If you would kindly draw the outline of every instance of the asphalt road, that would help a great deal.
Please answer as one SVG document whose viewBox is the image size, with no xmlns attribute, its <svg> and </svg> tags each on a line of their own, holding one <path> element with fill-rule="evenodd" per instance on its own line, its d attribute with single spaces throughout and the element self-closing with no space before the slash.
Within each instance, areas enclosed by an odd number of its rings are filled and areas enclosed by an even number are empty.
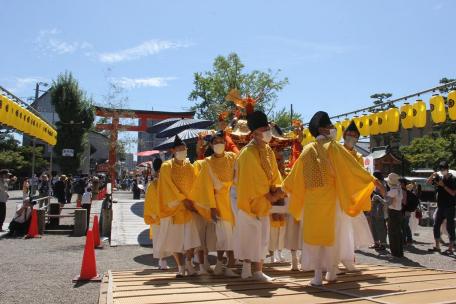
<svg viewBox="0 0 456 304">
<path fill-rule="evenodd" d="M 29 303 L 33 304 L 44 303 L 97 303 L 100 283 L 73 284 L 72 279 L 79 274 L 85 241 L 85 237 L 73 237 L 66 235 L 47 235 L 39 239 L 0 239 L 0 303 Z M 456 258 L 444 256 L 436 253 L 430 255 L 426 250 L 432 246 L 432 229 L 428 227 L 419 227 L 419 236 L 415 236 L 416 244 L 407 250 L 403 259 L 391 258 L 387 255 L 381 255 L 373 250 L 362 251 L 357 253 L 357 263 L 391 264 L 452 270 L 456 270 Z M 158 262 L 152 258 L 152 247 L 133 246 L 110 247 L 106 244 L 103 250 L 96 250 L 97 268 L 100 273 L 105 273 L 108 269 L 116 270 L 137 269 L 155 267 Z M 289 259 L 289 252 L 284 255 Z M 215 256 L 211 258 L 214 264 Z"/>
</svg>

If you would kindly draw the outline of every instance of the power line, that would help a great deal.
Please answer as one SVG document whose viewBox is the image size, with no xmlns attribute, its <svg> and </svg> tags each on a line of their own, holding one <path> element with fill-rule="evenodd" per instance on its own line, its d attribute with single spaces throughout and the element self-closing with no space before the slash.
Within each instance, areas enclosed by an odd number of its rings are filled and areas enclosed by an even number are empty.
<svg viewBox="0 0 456 304">
<path fill-rule="evenodd" d="M 349 115 L 356 114 L 362 112 L 371 111 L 378 108 L 382 108 L 385 106 L 389 105 L 393 105 L 398 102 L 402 100 L 406 100 L 413 97 L 418 96 L 418 97 L 423 94 L 431 92 L 435 92 L 435 91 L 443 88 L 447 88 L 452 86 L 456 86 L 456 80 L 451 82 L 437 86 L 405 96 L 391 100 L 386 101 L 382 103 L 364 108 L 349 112 L 337 115 L 330 117 L 331 119 L 343 117 L 348 117 Z M 310 123 L 306 123 L 303 125 L 307 125 Z"/>
</svg>

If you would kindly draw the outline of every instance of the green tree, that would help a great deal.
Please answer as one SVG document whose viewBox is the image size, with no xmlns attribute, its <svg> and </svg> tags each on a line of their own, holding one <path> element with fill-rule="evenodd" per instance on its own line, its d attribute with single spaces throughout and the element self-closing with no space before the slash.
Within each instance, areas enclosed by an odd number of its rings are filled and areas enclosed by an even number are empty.
<svg viewBox="0 0 456 304">
<path fill-rule="evenodd" d="M 284 107 L 279 110 L 273 113 L 272 117 L 270 118 L 282 129 L 287 129 L 291 128 L 292 120 L 301 120 L 302 122 L 302 117 L 301 113 L 293 112 L 293 118 L 291 118 L 291 111 L 289 110 L 285 107 Z"/>
<path fill-rule="evenodd" d="M 0 133 L 0 168 L 7 168 L 13 170 L 13 174 L 20 176 L 30 176 L 32 164 L 32 159 L 33 147 L 29 146 L 20 146 L 18 141 L 9 133 Z M 35 149 L 35 167 L 37 172 L 46 170 L 48 163 L 43 156 L 43 147 L 37 146 Z"/>
<path fill-rule="evenodd" d="M 225 111 L 231 111 L 235 109 L 235 105 L 231 101 L 227 101 L 225 98 L 231 89 L 237 89 L 242 97 L 250 96 L 257 99 L 256 109 L 260 109 L 268 113 L 272 111 L 278 98 L 277 93 L 283 89 L 288 82 L 288 78 L 277 79 L 280 70 L 275 72 L 269 70 L 266 72 L 255 70 L 251 72 L 244 72 L 244 65 L 236 53 L 231 53 L 227 57 L 221 56 L 216 57 L 214 61 L 212 70 L 201 73 L 199 72 L 194 74 L 194 88 L 189 96 L 189 100 L 196 102 L 194 109 L 198 117 L 215 121 L 219 113 Z"/>
<path fill-rule="evenodd" d="M 424 136 L 413 140 L 410 145 L 401 147 L 400 150 L 413 169 L 422 168 L 433 168 L 442 160 L 448 160 L 453 167 L 456 164 L 455 153 L 451 148 L 452 143 L 448 140 L 442 137 Z"/>
<path fill-rule="evenodd" d="M 385 100 L 391 97 L 392 97 L 392 93 L 376 93 L 372 95 L 369 97 L 373 99 L 373 103 L 374 105 L 378 105 L 383 103 L 387 101 Z M 380 108 L 383 109 L 383 106 Z"/>
<path fill-rule="evenodd" d="M 91 101 L 80 87 L 76 79 L 68 72 L 58 76 L 57 80 L 53 82 L 51 89 L 51 100 L 60 119 L 56 124 L 58 134 L 57 139 L 57 143 L 54 149 L 56 162 L 60 165 L 62 172 L 67 173 L 76 173 L 80 165 L 80 160 L 84 151 L 84 146 L 87 141 L 87 132 L 92 126 L 94 119 L 94 112 L 91 105 Z M 74 157 L 62 157 L 62 149 L 74 149 Z"/>
</svg>

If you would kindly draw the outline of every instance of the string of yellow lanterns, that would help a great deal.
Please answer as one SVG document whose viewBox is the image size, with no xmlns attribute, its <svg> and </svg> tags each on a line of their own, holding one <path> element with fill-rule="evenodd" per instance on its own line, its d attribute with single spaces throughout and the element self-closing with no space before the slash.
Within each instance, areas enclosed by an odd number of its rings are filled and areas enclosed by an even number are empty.
<svg viewBox="0 0 456 304">
<path fill-rule="evenodd" d="M 400 108 L 394 107 L 374 113 L 365 114 L 360 117 L 356 116 L 351 119 L 347 118 L 342 121 L 338 121 L 334 124 L 337 131 L 336 140 L 339 141 L 342 137 L 345 130 L 352 120 L 355 122 L 362 136 L 373 136 L 381 134 L 394 133 L 399 131 L 400 126 L 405 129 L 418 128 L 424 128 L 427 124 L 427 105 L 422 99 L 418 99 L 412 104 L 405 102 Z M 456 121 L 456 90 L 452 90 L 448 94 L 446 99 L 442 96 L 438 94 L 434 94 L 430 99 L 429 106 L 432 122 L 436 124 L 440 124 L 446 121 L 448 116 L 451 121 Z M 315 140 L 307 127 L 303 132 L 304 138 L 301 144 L 305 145 Z"/>
<path fill-rule="evenodd" d="M 0 123 L 15 129 L 28 135 L 36 138 L 50 145 L 55 146 L 57 139 L 57 133 L 55 129 L 36 115 L 19 104 L 5 96 L 0 95 Z"/>
</svg>

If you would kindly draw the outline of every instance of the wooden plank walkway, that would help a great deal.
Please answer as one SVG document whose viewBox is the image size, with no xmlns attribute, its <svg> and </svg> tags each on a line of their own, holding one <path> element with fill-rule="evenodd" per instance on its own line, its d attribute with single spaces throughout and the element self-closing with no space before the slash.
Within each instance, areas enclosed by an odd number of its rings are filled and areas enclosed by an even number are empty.
<svg viewBox="0 0 456 304">
<path fill-rule="evenodd" d="M 111 246 L 130 245 L 151 245 L 151 241 L 149 238 L 149 226 L 144 223 L 143 216 L 144 200 L 138 200 L 126 199 L 124 194 L 118 201 L 119 202 L 113 204 L 113 216 L 111 236 Z"/>
<path fill-rule="evenodd" d="M 313 272 L 290 272 L 288 266 L 281 265 L 277 266 L 266 265 L 264 272 L 277 279 L 271 283 L 220 277 L 210 275 L 175 279 L 175 272 L 150 269 L 123 271 L 109 271 L 101 285 L 99 304 L 112 304 L 193 303 L 209 303 L 232 304 L 236 303 L 261 304 L 274 303 L 299 304 L 324 303 L 367 304 L 399 304 L 456 303 L 456 272 L 421 268 L 366 265 L 359 265 L 357 272 L 341 274 L 337 282 L 324 285 L 320 287 L 308 287 Z"/>
</svg>

